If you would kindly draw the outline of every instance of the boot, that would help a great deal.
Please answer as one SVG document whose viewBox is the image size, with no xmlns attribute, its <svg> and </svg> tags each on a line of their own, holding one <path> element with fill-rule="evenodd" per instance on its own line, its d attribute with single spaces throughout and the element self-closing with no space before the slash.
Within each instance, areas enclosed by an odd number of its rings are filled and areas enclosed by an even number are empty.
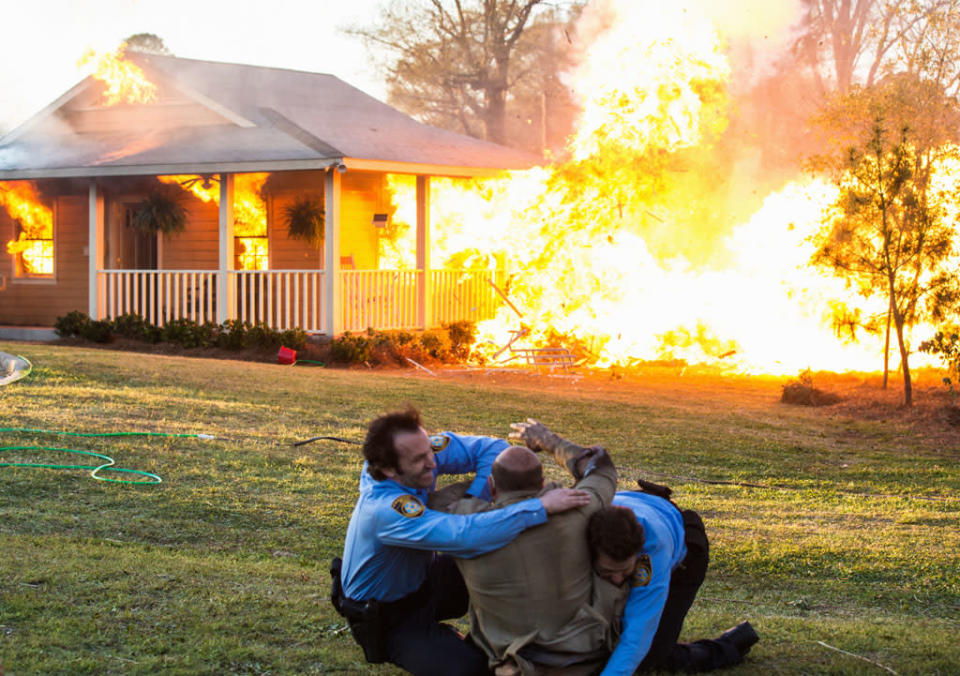
<svg viewBox="0 0 960 676">
<path fill-rule="evenodd" d="M 759 636 L 752 626 L 748 621 L 745 621 L 723 633 L 718 639 L 719 642 L 723 642 L 732 643 L 737 649 L 742 657 L 746 655 L 752 646 L 758 642 Z"/>
</svg>

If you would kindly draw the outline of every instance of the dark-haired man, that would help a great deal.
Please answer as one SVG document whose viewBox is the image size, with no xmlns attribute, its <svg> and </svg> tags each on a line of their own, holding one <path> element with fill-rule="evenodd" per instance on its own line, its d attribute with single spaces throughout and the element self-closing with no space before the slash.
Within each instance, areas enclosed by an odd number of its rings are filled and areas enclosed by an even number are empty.
<svg viewBox="0 0 960 676">
<path fill-rule="evenodd" d="M 493 513 L 545 492 L 542 464 L 535 451 L 547 451 L 577 479 L 576 487 L 590 493 L 590 504 L 551 517 L 545 525 L 525 531 L 503 548 L 474 558 L 457 560 L 470 594 L 471 638 L 484 650 L 497 673 L 537 674 L 554 668 L 569 676 L 595 673 L 608 656 L 612 637 L 611 624 L 627 593 L 613 594 L 606 609 L 593 605 L 593 579 L 589 549 L 584 536 L 590 514 L 610 504 L 617 486 L 617 472 L 607 453 L 600 447 L 583 448 L 553 433 L 539 422 L 515 423 L 513 437 L 521 439 L 529 447 L 511 446 L 498 455 L 491 472 L 493 503 L 477 499 L 463 499 L 449 507 L 457 513 Z"/>
<path fill-rule="evenodd" d="M 467 610 L 468 599 L 463 581 L 450 556 L 436 556 L 437 551 L 470 558 L 505 545 L 526 528 L 546 522 L 547 514 L 568 510 L 589 502 L 589 494 L 564 488 L 512 505 L 508 509 L 473 515 L 446 514 L 426 507 L 427 493 L 434 487 L 436 474 L 477 472 L 468 494 L 488 498 L 487 478 L 495 458 L 509 444 L 502 440 L 445 433 L 428 438 L 418 413 L 412 409 L 382 416 L 371 422 L 363 448 L 365 462 L 360 481 L 360 494 L 348 526 L 341 570 L 333 569 L 333 602 L 350 622 L 352 632 L 369 662 L 391 662 L 415 674 L 487 674 L 485 654 L 439 620 L 462 616 Z"/>
<path fill-rule="evenodd" d="M 645 484 L 661 491 L 661 495 L 644 492 L 617 492 L 611 506 L 591 514 L 587 532 L 595 572 L 606 581 L 630 590 L 622 620 L 622 634 L 601 676 L 627 676 L 637 671 L 657 670 L 690 672 L 705 671 L 739 664 L 759 637 L 747 621 L 712 640 L 701 640 L 689 644 L 677 643 L 682 624 L 706 575 L 709 546 L 702 519 L 691 510 L 680 511 L 669 499 L 669 489 Z"/>
</svg>

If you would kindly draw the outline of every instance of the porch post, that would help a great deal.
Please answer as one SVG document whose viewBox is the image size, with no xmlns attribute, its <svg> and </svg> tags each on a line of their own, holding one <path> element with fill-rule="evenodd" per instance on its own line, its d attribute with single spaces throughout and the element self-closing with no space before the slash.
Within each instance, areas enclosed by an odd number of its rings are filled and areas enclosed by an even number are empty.
<svg viewBox="0 0 960 676">
<path fill-rule="evenodd" d="M 234 173 L 220 173 L 219 225 L 219 267 L 217 281 L 217 320 L 220 324 L 236 316 L 234 298 L 234 285 L 230 283 L 228 271 L 232 269 L 234 257 L 234 215 L 233 211 L 234 191 Z"/>
<path fill-rule="evenodd" d="M 429 329 L 433 323 L 433 316 L 430 271 L 430 177 L 418 175 L 416 179 L 416 240 L 417 268 L 420 274 L 420 283 L 418 289 L 418 322 L 422 329 Z"/>
<path fill-rule="evenodd" d="M 326 334 L 332 337 L 342 333 L 341 308 L 342 299 L 340 279 L 340 213 L 341 191 L 341 174 L 338 168 L 332 167 L 327 170 L 325 178 L 325 228 L 324 251 L 325 258 L 324 301 L 324 328 Z"/>
<path fill-rule="evenodd" d="M 88 209 L 89 219 L 88 244 L 88 314 L 91 319 L 98 320 L 102 318 L 103 306 L 98 275 L 98 270 L 103 268 L 104 244 L 104 199 L 102 193 L 100 193 L 95 179 L 91 179 L 89 186 L 89 205 Z"/>
</svg>

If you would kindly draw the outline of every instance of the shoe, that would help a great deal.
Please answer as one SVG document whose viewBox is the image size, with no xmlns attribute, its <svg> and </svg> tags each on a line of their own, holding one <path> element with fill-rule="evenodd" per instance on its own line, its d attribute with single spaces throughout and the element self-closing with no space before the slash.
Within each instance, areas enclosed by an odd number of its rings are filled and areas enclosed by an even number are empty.
<svg viewBox="0 0 960 676">
<path fill-rule="evenodd" d="M 732 643 L 738 650 L 742 656 L 747 654 L 752 646 L 759 641 L 759 637 L 757 633 L 749 622 L 745 621 L 728 630 L 721 635 L 718 640 Z"/>
</svg>

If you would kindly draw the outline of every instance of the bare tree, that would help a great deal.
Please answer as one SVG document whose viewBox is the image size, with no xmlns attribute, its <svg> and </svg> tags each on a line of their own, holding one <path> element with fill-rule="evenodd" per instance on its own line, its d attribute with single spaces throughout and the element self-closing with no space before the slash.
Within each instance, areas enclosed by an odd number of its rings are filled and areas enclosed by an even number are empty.
<svg viewBox="0 0 960 676">
<path fill-rule="evenodd" d="M 347 31 L 386 53 L 385 68 L 390 102 L 429 123 L 501 143 L 509 142 L 508 124 L 510 107 L 517 109 L 516 116 L 525 121 L 537 120 L 542 128 L 545 116 L 539 111 L 546 99 L 564 97 L 556 75 L 563 65 L 557 43 L 565 38 L 561 26 L 580 5 L 576 2 L 546 4 L 544 0 L 421 0 L 414 2 L 393 2 L 385 6 L 376 26 L 351 28 Z M 528 129 L 523 135 L 529 141 L 530 134 Z"/>
</svg>

